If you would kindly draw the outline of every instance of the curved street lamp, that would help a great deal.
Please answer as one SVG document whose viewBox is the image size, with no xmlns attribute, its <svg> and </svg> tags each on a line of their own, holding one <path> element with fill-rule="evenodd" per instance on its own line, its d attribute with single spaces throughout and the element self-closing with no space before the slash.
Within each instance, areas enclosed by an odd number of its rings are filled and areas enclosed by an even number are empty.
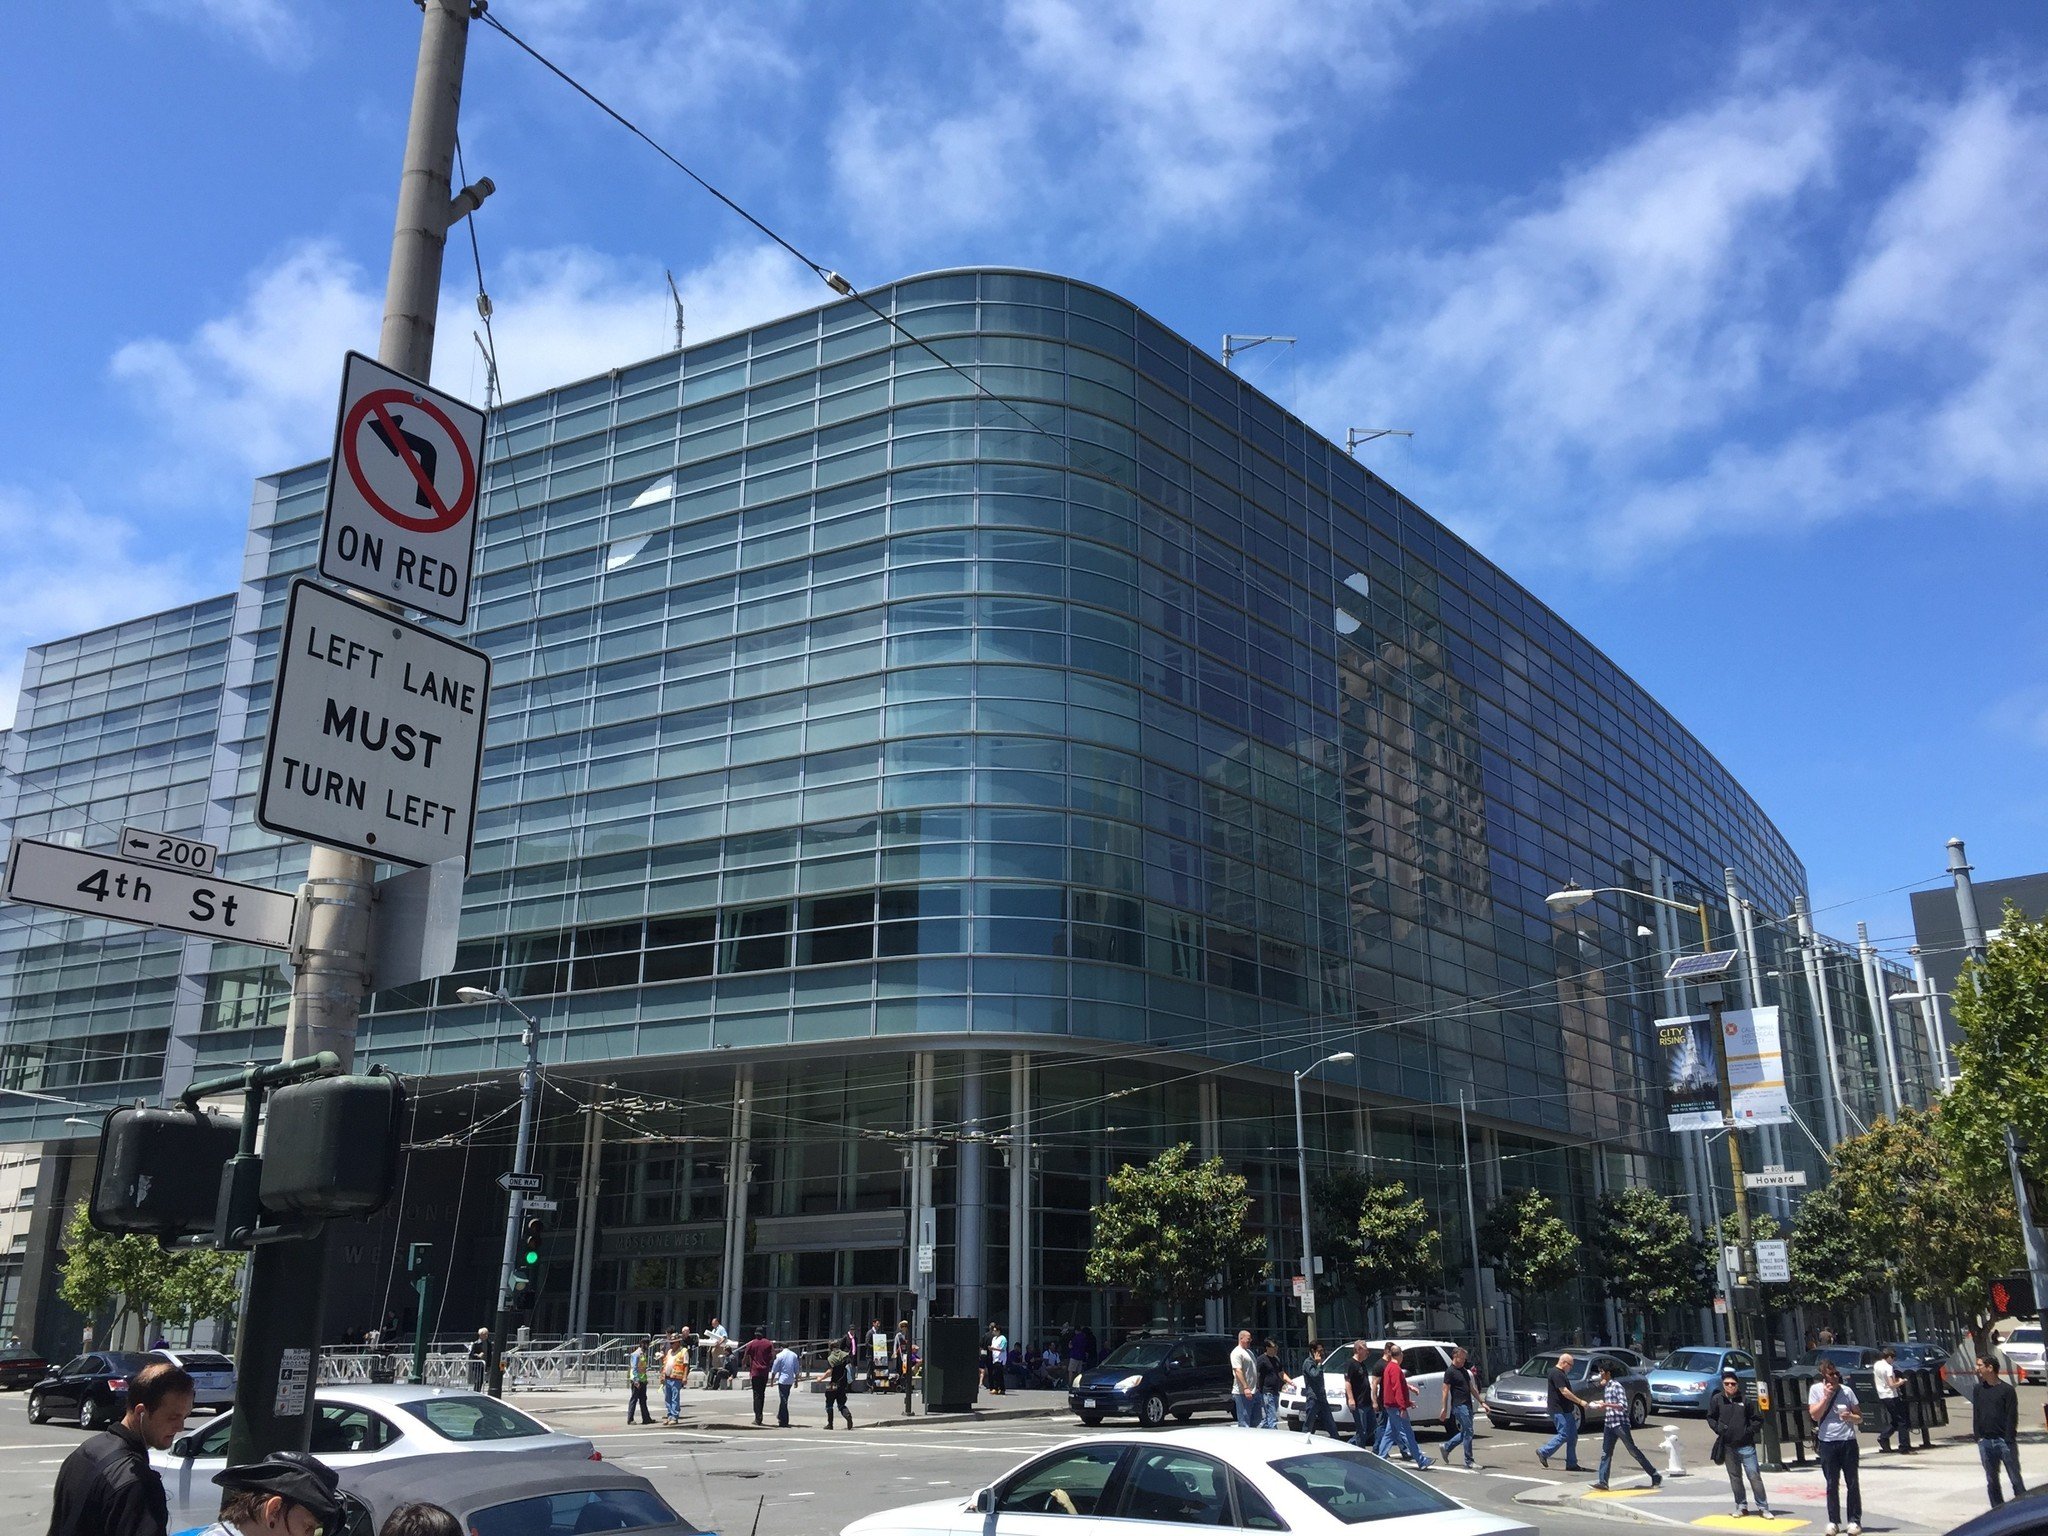
<svg viewBox="0 0 2048 1536">
<path fill-rule="evenodd" d="M 1355 1061 L 1355 1052 L 1341 1051 L 1324 1057 L 1293 1074 L 1294 1105 L 1297 1135 L 1297 1149 L 1300 1207 L 1301 1247 L 1304 1304 L 1309 1342 L 1313 1344 L 1318 1340 L 1312 1259 L 1302 1089 L 1303 1079 L 1325 1065 Z"/>
</svg>

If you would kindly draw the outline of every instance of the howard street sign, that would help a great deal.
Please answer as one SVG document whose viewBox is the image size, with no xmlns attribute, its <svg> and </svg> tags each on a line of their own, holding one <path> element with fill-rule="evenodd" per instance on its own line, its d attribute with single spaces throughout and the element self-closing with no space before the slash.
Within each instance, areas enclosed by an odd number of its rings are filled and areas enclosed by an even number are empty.
<svg viewBox="0 0 2048 1536">
<path fill-rule="evenodd" d="M 116 855 L 82 850 L 44 841 L 24 839 L 14 842 L 7 864 L 5 892 L 8 899 L 90 916 L 279 950 L 290 948 L 296 899 L 293 894 L 244 883 L 221 880 Z"/>
<path fill-rule="evenodd" d="M 211 874 L 217 866 L 217 850 L 214 846 L 194 839 L 144 828 L 124 825 L 119 842 L 119 850 L 123 856 L 199 874 Z"/>
<path fill-rule="evenodd" d="M 485 413 L 352 351 L 346 358 L 319 567 L 322 576 L 458 623 L 466 618 L 475 540 Z"/>
<path fill-rule="evenodd" d="M 1806 1174 L 1799 1170 L 1787 1170 L 1780 1168 L 1768 1167 L 1761 1172 L 1744 1174 L 1744 1184 L 1746 1188 L 1781 1188 L 1804 1187 L 1807 1182 Z"/>
<path fill-rule="evenodd" d="M 256 812 L 257 823 L 277 833 L 413 866 L 467 858 L 475 819 L 490 666 L 484 653 L 301 579 L 291 589 Z"/>
</svg>

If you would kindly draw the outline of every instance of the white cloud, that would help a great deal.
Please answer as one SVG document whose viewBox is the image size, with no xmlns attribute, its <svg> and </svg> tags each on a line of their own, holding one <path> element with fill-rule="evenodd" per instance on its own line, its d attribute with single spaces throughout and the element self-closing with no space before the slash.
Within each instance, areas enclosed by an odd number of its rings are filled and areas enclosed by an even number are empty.
<svg viewBox="0 0 2048 1536">
<path fill-rule="evenodd" d="M 207 480 L 225 470 L 254 473 L 278 469 L 320 455 L 329 444 L 342 352 L 351 347 L 374 351 L 381 307 L 362 270 L 327 241 L 298 244 L 254 276 L 233 311 L 203 323 L 183 342 L 148 337 L 123 345 L 112 358 L 112 372 L 135 396 L 165 444 L 154 479 L 158 492 L 185 493 L 199 476 Z"/>
<path fill-rule="evenodd" d="M 653 126 L 716 119 L 723 125 L 733 124 L 732 104 L 744 102 L 747 113 L 759 113 L 762 94 L 794 80 L 802 69 L 787 40 L 805 34 L 804 13 L 787 5 L 756 0 L 743 4 L 676 5 L 673 0 L 555 0 L 506 19 L 507 25 L 624 114 Z M 551 81 L 535 89 L 565 89 Z"/>
<path fill-rule="evenodd" d="M 0 587 L 10 595 L 0 618 L 0 724 L 12 724 L 23 654 L 29 646 L 166 608 L 227 587 L 230 578 L 224 570 L 202 570 L 180 556 L 158 554 L 161 545 L 128 521 L 88 511 L 76 493 L 66 488 L 41 494 L 20 486 L 0 484 Z"/>
<path fill-rule="evenodd" d="M 1008 0 L 999 34 L 964 54 L 962 68 L 934 71 L 920 58 L 911 71 L 864 79 L 847 90 L 830 136 L 837 190 L 850 218 L 884 248 L 966 233 L 999 233 L 1032 242 L 1054 224 L 1081 221 L 1100 239 L 1138 245 L 1199 222 L 1223 218 L 1236 227 L 1253 211 L 1270 212 L 1276 168 L 1283 154 L 1313 161 L 1320 152 L 1314 126 L 1332 117 L 1354 118 L 1404 72 L 1419 36 L 1453 16 L 1464 25 L 1493 7 L 1428 8 L 1396 0 L 1308 0 L 1260 4 L 1239 0 Z"/>
<path fill-rule="evenodd" d="M 137 0 L 144 10 L 166 18 L 194 22 L 226 34 L 272 64 L 287 65 L 301 63 L 310 48 L 305 23 L 306 7 L 283 0 Z"/>
</svg>

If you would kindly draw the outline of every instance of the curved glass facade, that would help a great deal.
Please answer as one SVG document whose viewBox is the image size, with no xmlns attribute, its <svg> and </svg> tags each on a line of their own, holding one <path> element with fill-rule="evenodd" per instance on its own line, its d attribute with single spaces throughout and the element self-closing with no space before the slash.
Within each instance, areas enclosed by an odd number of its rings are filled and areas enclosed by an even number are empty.
<svg viewBox="0 0 2048 1536">
<path fill-rule="evenodd" d="M 1579 1204 L 1604 1176 L 1586 1146 L 1673 1184 L 1654 1031 L 1663 958 L 1692 936 L 1623 897 L 1560 916 L 1542 898 L 1568 880 L 1720 902 L 1724 867 L 1763 910 L 1789 912 L 1806 879 L 1785 841 L 1726 770 L 1622 671 L 1503 572 L 1274 402 L 1113 294 L 1059 277 L 992 269 L 918 278 L 849 301 L 502 407 L 492 421 L 472 639 L 493 655 L 495 686 L 458 975 L 372 999 L 360 1060 L 450 1079 L 505 1063 L 503 1020 L 454 1000 L 460 985 L 506 986 L 542 1013 L 563 1081 L 681 1072 L 710 1087 L 660 1100 L 701 1138 L 729 1134 L 737 1072 L 792 1093 L 840 1073 L 831 1114 L 788 1111 L 747 1139 L 793 1147 L 834 1125 L 813 1200 L 801 1152 L 746 1163 L 778 1220 L 904 1206 L 901 1163 L 862 1128 L 967 1127 L 1070 1107 L 1021 1189 L 965 1142 L 943 1154 L 942 1284 L 994 1296 L 1020 1245 L 1056 1268 L 1011 1275 L 1012 1306 L 1081 1305 L 1086 1207 L 1107 1167 L 1175 1132 L 1271 1169 L 1261 1216 L 1285 1231 L 1286 1074 L 1336 1050 L 1313 1139 L 1324 1153 L 1396 1164 L 1448 1211 L 1456 1106 L 1525 1151 L 1492 1156 L 1491 1181 L 1545 1181 Z M 204 820 L 229 877 L 291 885 L 305 852 L 255 828 L 251 808 L 288 582 L 314 563 L 325 465 L 262 480 L 223 666 Z M 732 1309 L 793 1287 L 802 1250 L 738 1256 L 691 1224 L 731 1218 L 706 1169 L 613 1147 L 615 1220 L 680 1234 L 616 1260 L 595 1297 L 687 1287 Z M 286 989 L 268 955 L 180 940 L 187 1010 L 161 1022 L 185 1071 L 275 1054 Z M 890 1258 L 831 1284 L 907 1284 L 896 1236 Z M 64 818 L 62 805 L 20 802 L 15 829 L 36 835 Z M 28 691 L 24 722 L 58 721 L 72 705 Z M 992 1212 L 1018 1198 L 1038 1227 L 999 1230 Z M 986 1259 L 955 1260 L 956 1219 Z M 7 1057 L 24 1087 L 21 1027 Z"/>
</svg>

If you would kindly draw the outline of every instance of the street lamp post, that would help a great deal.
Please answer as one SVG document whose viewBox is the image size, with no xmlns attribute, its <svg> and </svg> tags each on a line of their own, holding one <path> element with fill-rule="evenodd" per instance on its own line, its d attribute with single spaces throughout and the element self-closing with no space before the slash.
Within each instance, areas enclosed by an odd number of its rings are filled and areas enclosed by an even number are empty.
<svg viewBox="0 0 2048 1536">
<path fill-rule="evenodd" d="M 512 1173 L 522 1177 L 530 1172 L 532 1134 L 539 1075 L 538 1022 L 501 987 L 494 992 L 475 987 L 458 988 L 457 997 L 469 1003 L 495 1003 L 510 1009 L 523 1020 L 522 1041 L 526 1053 L 520 1076 L 520 1110 Z M 516 1187 L 508 1191 L 508 1205 L 490 1355 L 486 1365 L 487 1386 L 492 1396 L 502 1396 L 504 1351 L 508 1329 L 510 1292 L 521 1219 L 525 1209 L 525 1191 Z"/>
<path fill-rule="evenodd" d="M 1324 1065 L 1349 1062 L 1355 1059 L 1354 1052 L 1344 1051 L 1326 1056 L 1293 1074 L 1294 1105 L 1297 1135 L 1297 1153 L 1299 1186 L 1303 1298 L 1309 1343 L 1314 1344 L 1318 1339 L 1310 1226 L 1309 1200 L 1302 1090 L 1303 1079 Z"/>
<path fill-rule="evenodd" d="M 1745 1301 L 1754 1260 L 1750 1219 L 1738 1129 L 1734 1121 L 1726 1039 L 1722 1021 L 1725 1004 L 1718 976 L 1701 975 L 1695 978 L 1707 1010 L 1716 1051 L 1719 1104 L 1727 1150 L 1738 1235 L 1739 1272 L 1730 1275 L 1728 1303 L 1732 1337 L 1748 1343 L 1758 1363 L 1759 1408 L 1763 1409 L 1763 1462 L 1767 1470 L 1782 1470 L 1775 1415 L 1767 1400 L 1771 1361 L 1770 1340 L 1753 1320 Z M 1625 895 L 1698 916 L 1704 953 L 1713 952 L 1708 907 L 1625 887 L 1586 889 L 1570 884 L 1545 898 L 1553 909 L 1571 910 L 1602 894 Z M 1716 1246 L 1720 1246 L 1717 1219 Z M 1734 952 L 1725 957 L 1732 963 Z"/>
</svg>

